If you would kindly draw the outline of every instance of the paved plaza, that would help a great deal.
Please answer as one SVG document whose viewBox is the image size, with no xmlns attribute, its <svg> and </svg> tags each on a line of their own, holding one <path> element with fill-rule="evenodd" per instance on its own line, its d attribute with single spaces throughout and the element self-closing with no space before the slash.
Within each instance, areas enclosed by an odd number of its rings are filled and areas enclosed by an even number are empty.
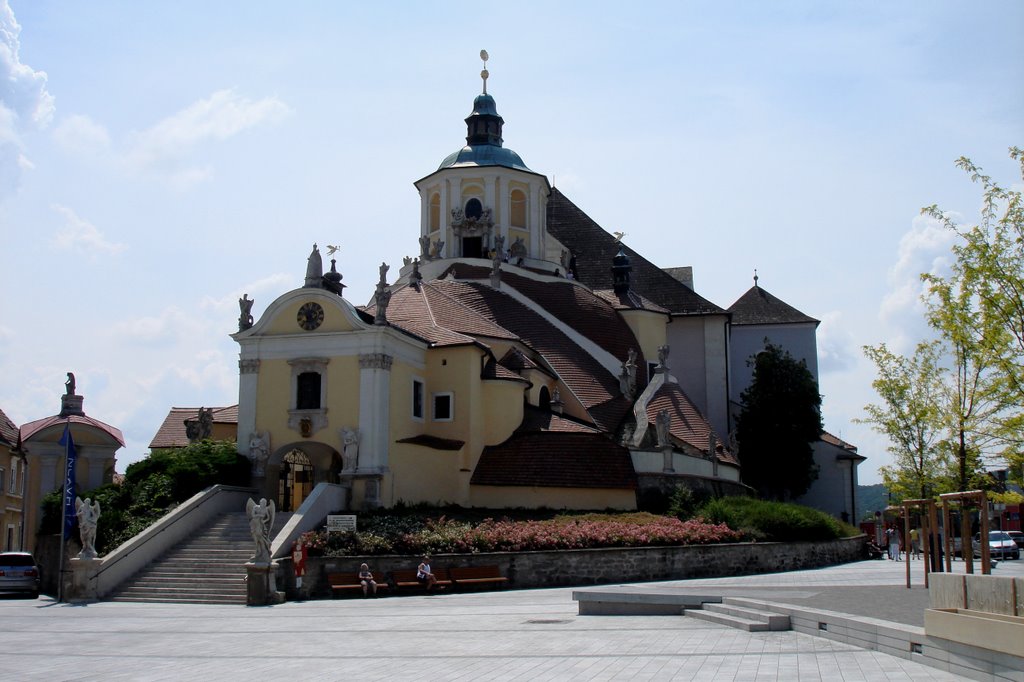
<svg viewBox="0 0 1024 682">
<path fill-rule="evenodd" d="M 127 603 L 57 604 L 50 600 L 0 599 L 0 680 L 250 680 L 254 679 L 353 680 L 418 679 L 443 680 L 956 680 L 962 678 L 911 661 L 796 632 L 751 633 L 679 616 L 579 616 L 570 588 L 313 601 L 258 608 Z M 830 610 L 861 608 L 876 617 L 911 623 L 928 599 L 921 582 L 920 562 L 914 562 L 914 589 L 902 588 L 903 564 L 878 560 L 809 571 L 709 580 L 644 583 L 650 589 L 718 589 L 736 595 L 777 595 L 781 598 L 825 603 Z M 1024 561 L 1000 562 L 994 575 L 1024 575 Z"/>
</svg>

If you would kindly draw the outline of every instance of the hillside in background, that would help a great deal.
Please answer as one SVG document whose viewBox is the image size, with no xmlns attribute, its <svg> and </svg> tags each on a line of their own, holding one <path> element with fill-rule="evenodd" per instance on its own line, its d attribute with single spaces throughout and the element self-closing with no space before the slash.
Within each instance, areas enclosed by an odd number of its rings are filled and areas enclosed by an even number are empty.
<svg viewBox="0 0 1024 682">
<path fill-rule="evenodd" d="M 857 498 L 858 519 L 861 520 L 868 516 L 873 516 L 875 511 L 883 511 L 888 505 L 888 492 L 884 484 L 866 485 L 858 485 Z"/>
</svg>

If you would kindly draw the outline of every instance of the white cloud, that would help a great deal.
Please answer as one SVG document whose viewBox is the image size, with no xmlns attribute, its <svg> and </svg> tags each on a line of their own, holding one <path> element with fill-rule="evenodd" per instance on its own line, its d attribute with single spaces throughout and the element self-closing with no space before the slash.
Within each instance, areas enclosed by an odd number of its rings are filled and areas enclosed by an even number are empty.
<svg viewBox="0 0 1024 682">
<path fill-rule="evenodd" d="M 846 326 L 841 311 L 831 311 L 823 315 L 817 331 L 819 370 L 822 373 L 841 371 L 848 369 L 857 361 L 860 351 L 851 332 Z"/>
<path fill-rule="evenodd" d="M 52 118 L 54 110 L 54 99 L 46 90 L 47 76 L 45 72 L 35 70 L 20 61 L 19 51 L 20 47 L 19 36 L 21 29 L 7 0 L 0 0 L 0 197 L 14 190 L 26 165 L 21 148 L 21 136 L 24 132 L 44 128 Z"/>
<path fill-rule="evenodd" d="M 246 284 L 222 297 L 214 297 L 210 296 L 204 297 L 200 304 L 202 308 L 221 311 L 237 309 L 237 302 L 244 294 L 248 294 L 250 299 L 262 292 L 270 292 L 274 298 L 283 291 L 293 288 L 295 284 L 294 278 L 282 273 L 278 273 Z M 263 301 L 268 304 L 273 298 Z"/>
<path fill-rule="evenodd" d="M 261 124 L 277 122 L 290 113 L 290 108 L 274 96 L 256 100 L 241 96 L 231 89 L 218 91 L 159 122 L 151 128 L 132 135 L 126 157 L 128 163 L 135 167 L 165 173 L 175 186 L 185 188 L 210 178 L 210 169 L 191 167 L 188 162 L 190 156 L 200 147 L 210 141 L 222 141 Z"/>
<path fill-rule="evenodd" d="M 54 139 L 58 145 L 69 151 L 86 154 L 94 154 L 107 152 L 110 147 L 111 140 L 106 128 L 84 115 L 73 115 L 63 119 L 53 132 Z"/>
<path fill-rule="evenodd" d="M 51 207 L 64 218 L 64 225 L 57 232 L 51 242 L 55 247 L 66 250 L 80 250 L 91 254 L 106 253 L 114 254 L 119 253 L 127 248 L 124 244 L 111 242 L 106 239 L 101 231 L 92 224 L 81 218 L 70 208 L 55 204 Z"/>
</svg>

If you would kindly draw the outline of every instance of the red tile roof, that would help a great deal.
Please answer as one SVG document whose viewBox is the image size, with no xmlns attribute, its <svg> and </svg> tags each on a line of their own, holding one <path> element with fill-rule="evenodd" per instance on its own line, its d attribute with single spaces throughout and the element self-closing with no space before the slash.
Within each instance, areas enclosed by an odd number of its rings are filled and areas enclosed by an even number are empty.
<svg viewBox="0 0 1024 682">
<path fill-rule="evenodd" d="M 768 292 L 759 286 L 755 285 L 740 297 L 729 309 L 731 316 L 731 321 L 734 326 L 768 324 L 820 323 L 816 319 L 806 315 Z"/>
<path fill-rule="evenodd" d="M 523 422 L 517 430 L 518 432 L 541 431 L 573 432 L 580 433 L 601 433 L 601 431 L 593 426 L 567 416 L 561 415 L 527 404 L 524 408 L 524 415 Z"/>
<path fill-rule="evenodd" d="M 621 248 L 630 259 L 632 268 L 630 289 L 677 315 L 710 314 L 725 313 L 720 307 L 702 297 L 624 244 L 620 243 L 567 198 L 557 188 L 552 188 L 547 207 L 548 231 L 576 257 L 578 280 L 595 290 L 613 289 L 612 261 Z"/>
<path fill-rule="evenodd" d="M 704 453 L 708 453 L 709 437 L 714 434 L 712 427 L 677 383 L 665 383 L 655 394 L 647 406 L 647 414 L 649 425 L 654 426 L 657 414 L 664 409 L 668 409 L 671 415 L 670 432 L 674 438 Z M 738 460 L 723 441 L 715 433 L 716 452 L 720 462 L 738 465 Z"/>
<path fill-rule="evenodd" d="M 182 408 L 173 406 L 149 446 L 151 448 L 161 448 L 184 447 L 190 443 L 186 433 L 185 420 L 197 418 L 199 407 Z M 213 407 L 213 423 L 232 424 L 238 424 L 238 405 L 226 407 Z"/>
<path fill-rule="evenodd" d="M 638 486 L 629 451 L 599 433 L 553 432 L 517 432 L 503 444 L 484 448 L 471 480 L 472 485 L 633 489 Z"/>
<path fill-rule="evenodd" d="M 492 358 L 489 358 L 484 367 L 481 373 L 481 379 L 518 381 L 528 385 L 529 381 L 510 369 L 497 362 Z"/>
<path fill-rule="evenodd" d="M 622 294 L 618 294 L 613 290 L 606 289 L 594 291 L 593 293 L 607 302 L 616 310 L 643 310 L 660 313 L 669 314 L 669 310 L 649 300 L 632 290 L 632 289 Z"/>
<path fill-rule="evenodd" d="M 72 415 L 67 417 L 53 416 L 27 423 L 20 428 L 20 440 L 25 443 L 34 436 L 47 428 L 55 426 L 63 427 L 64 423 L 77 424 L 97 429 L 107 434 L 123 447 L 125 443 L 123 435 L 119 429 L 96 419 L 82 415 Z"/>
</svg>

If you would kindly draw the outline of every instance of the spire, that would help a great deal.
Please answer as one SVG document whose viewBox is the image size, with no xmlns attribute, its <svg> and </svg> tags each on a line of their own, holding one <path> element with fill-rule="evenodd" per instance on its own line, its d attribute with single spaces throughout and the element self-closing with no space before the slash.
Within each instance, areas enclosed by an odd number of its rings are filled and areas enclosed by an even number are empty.
<svg viewBox="0 0 1024 682">
<path fill-rule="evenodd" d="M 613 290 L 618 295 L 622 295 L 628 293 L 630 289 L 631 270 L 632 270 L 629 257 L 624 253 L 624 248 L 620 245 L 618 253 L 613 259 L 612 273 L 613 275 Z"/>
<path fill-rule="evenodd" d="M 754 271 L 754 275 L 753 278 L 754 286 L 757 287 L 759 278 L 757 273 L 757 269 L 755 267 Z"/>
<path fill-rule="evenodd" d="M 465 119 L 467 126 L 467 134 L 466 141 L 469 146 L 482 145 L 502 146 L 502 128 L 504 121 L 497 112 L 495 101 L 487 92 L 487 80 L 490 72 L 486 69 L 486 63 L 489 57 L 486 50 L 481 50 L 480 55 L 485 67 L 481 72 L 481 76 L 483 83 L 483 92 L 475 98 L 472 112 L 469 117 Z"/>
</svg>

